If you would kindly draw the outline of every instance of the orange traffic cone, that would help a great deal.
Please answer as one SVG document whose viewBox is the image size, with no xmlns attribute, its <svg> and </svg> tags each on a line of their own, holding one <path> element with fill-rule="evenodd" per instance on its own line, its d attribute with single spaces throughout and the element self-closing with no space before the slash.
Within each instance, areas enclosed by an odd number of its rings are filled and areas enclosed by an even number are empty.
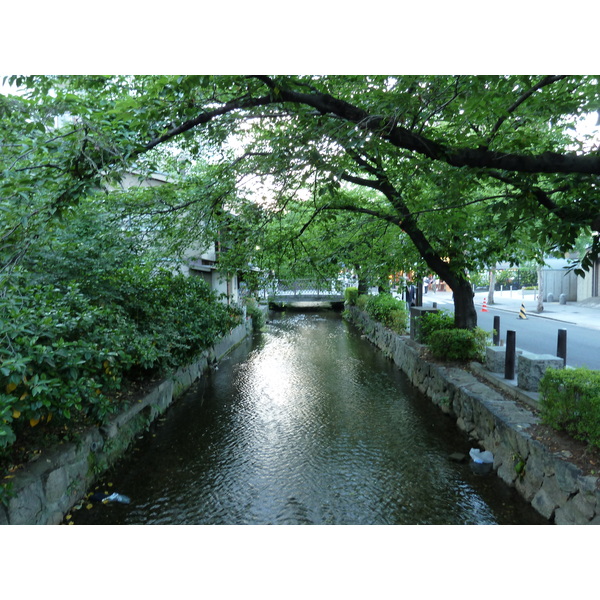
<svg viewBox="0 0 600 600">
<path fill-rule="evenodd" d="M 481 311 L 482 312 L 488 312 L 487 305 L 487 300 L 485 296 L 483 300 L 483 305 Z"/>
</svg>

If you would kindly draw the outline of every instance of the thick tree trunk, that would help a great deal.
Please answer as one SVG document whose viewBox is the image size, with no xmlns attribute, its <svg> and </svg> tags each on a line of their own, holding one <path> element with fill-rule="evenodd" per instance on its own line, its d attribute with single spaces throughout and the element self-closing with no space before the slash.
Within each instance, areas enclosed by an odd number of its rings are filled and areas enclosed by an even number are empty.
<svg viewBox="0 0 600 600">
<path fill-rule="evenodd" d="M 455 325 L 457 328 L 474 329 L 477 325 L 477 314 L 474 303 L 474 296 L 470 282 L 465 279 L 457 279 L 452 282 L 448 282 L 453 291 L 453 295 L 455 310 Z"/>
<path fill-rule="evenodd" d="M 368 285 L 365 279 L 359 279 L 358 284 L 358 294 L 360 295 L 364 295 L 368 293 Z"/>
<path fill-rule="evenodd" d="M 496 277 L 496 273 L 495 269 L 490 269 L 489 274 L 489 281 L 488 300 L 487 299 L 488 306 L 494 304 L 494 292 Z"/>
<path fill-rule="evenodd" d="M 364 277 L 361 277 L 361 272 L 360 265 L 354 265 L 358 278 L 358 295 L 364 295 L 368 293 L 368 283 Z"/>
<path fill-rule="evenodd" d="M 543 302 L 544 292 L 544 285 L 542 267 L 541 265 L 538 265 L 537 270 L 538 289 L 537 306 L 537 313 L 543 312 L 544 308 Z"/>
</svg>

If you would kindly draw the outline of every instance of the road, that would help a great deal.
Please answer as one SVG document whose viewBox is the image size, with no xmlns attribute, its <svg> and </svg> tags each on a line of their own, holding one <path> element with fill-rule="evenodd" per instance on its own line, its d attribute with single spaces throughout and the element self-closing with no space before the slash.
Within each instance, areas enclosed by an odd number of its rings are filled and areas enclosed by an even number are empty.
<svg viewBox="0 0 600 600">
<path fill-rule="evenodd" d="M 482 312 L 482 298 L 476 297 L 476 306 L 478 313 L 478 326 L 487 331 L 493 331 L 494 316 L 500 316 L 500 339 L 505 341 L 507 329 L 516 331 L 516 346 L 526 351 L 557 356 L 558 329 L 567 329 L 567 365 L 573 367 L 586 367 L 600 371 L 600 333 L 597 322 L 581 323 L 582 319 L 566 313 L 558 315 L 554 314 L 549 319 L 549 314 L 532 314 L 526 311 L 526 319 L 518 319 L 518 304 L 505 308 L 488 305 L 487 312 Z M 438 308 L 453 311 L 454 307 L 451 298 L 437 294 L 432 296 L 428 294 L 424 306 L 430 301 L 437 301 Z M 533 307 L 533 302 L 528 302 L 529 306 Z M 557 315 L 562 320 L 557 320 Z"/>
</svg>

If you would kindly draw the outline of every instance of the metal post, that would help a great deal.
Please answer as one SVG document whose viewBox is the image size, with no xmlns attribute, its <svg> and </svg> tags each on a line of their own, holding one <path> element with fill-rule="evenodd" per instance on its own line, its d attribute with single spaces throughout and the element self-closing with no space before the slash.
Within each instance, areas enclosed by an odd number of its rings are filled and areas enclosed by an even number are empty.
<svg viewBox="0 0 600 600">
<path fill-rule="evenodd" d="M 423 283 L 421 279 L 416 286 L 416 295 L 415 304 L 418 308 L 422 306 L 423 294 Z"/>
<path fill-rule="evenodd" d="M 515 369 L 516 347 L 516 332 L 512 330 L 507 330 L 507 337 L 505 361 L 505 379 L 512 380 L 515 378 Z"/>
<path fill-rule="evenodd" d="M 557 356 L 563 359 L 563 364 L 566 368 L 567 350 L 567 329 L 559 329 L 558 331 L 557 352 Z"/>
<path fill-rule="evenodd" d="M 494 316 L 493 325 L 493 345 L 495 346 L 499 346 L 500 334 L 500 316 Z"/>
</svg>

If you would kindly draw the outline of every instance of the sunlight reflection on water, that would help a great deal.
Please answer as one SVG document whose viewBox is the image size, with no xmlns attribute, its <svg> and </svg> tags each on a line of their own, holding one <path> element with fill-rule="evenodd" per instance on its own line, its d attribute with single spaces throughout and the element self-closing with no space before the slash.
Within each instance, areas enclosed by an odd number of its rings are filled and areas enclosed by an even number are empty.
<svg viewBox="0 0 600 600">
<path fill-rule="evenodd" d="M 467 454 L 471 442 L 459 432 L 453 422 L 413 389 L 398 370 L 335 313 L 284 314 L 275 318 L 267 333 L 237 349 L 208 380 L 170 409 L 168 419 L 112 479 L 117 487 L 133 499 L 129 506 L 100 507 L 84 515 L 88 522 L 196 524 L 392 524 L 543 523 L 529 506 L 494 476 L 485 478 L 474 475 L 467 464 L 453 463 L 448 456 L 455 451 Z"/>
</svg>

